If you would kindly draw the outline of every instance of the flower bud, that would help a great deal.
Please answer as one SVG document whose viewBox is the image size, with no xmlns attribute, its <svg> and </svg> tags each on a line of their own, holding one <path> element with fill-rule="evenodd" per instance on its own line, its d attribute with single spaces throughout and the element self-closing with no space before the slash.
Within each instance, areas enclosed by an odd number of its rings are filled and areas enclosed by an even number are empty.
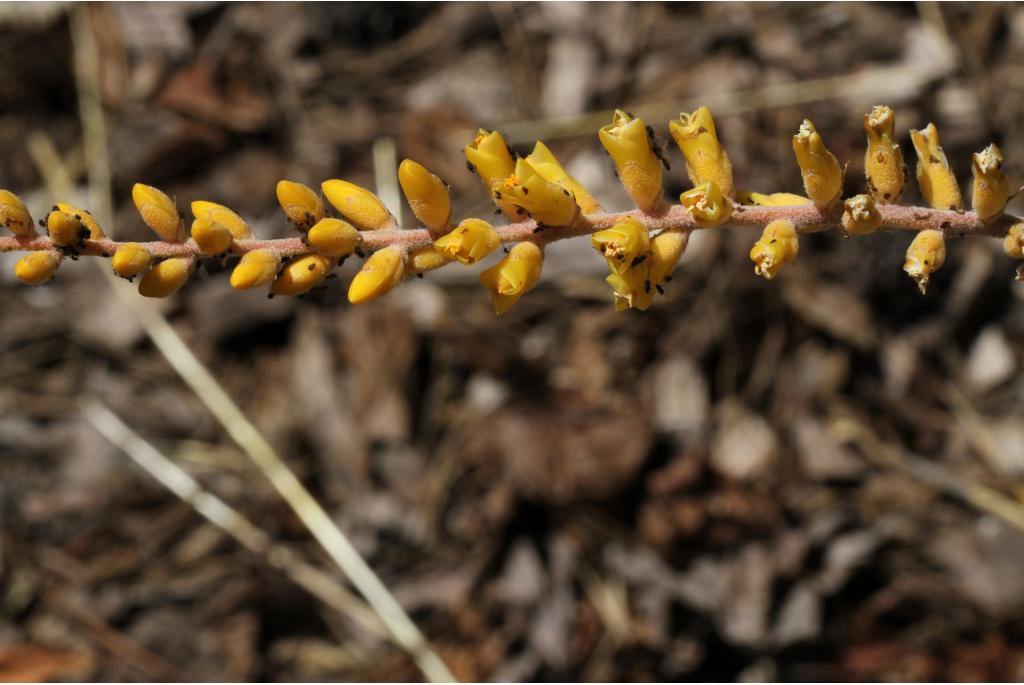
<svg viewBox="0 0 1024 685">
<path fill-rule="evenodd" d="M 921 194 L 931 208 L 946 210 L 958 210 L 964 208 L 958 184 L 940 144 L 938 133 L 935 125 L 930 123 L 923 131 L 911 130 L 910 135 L 918 157 L 916 174 Z"/>
<path fill-rule="evenodd" d="M 390 212 L 375 194 L 361 187 L 344 180 L 333 179 L 323 182 L 322 189 L 324 194 L 328 200 L 339 212 L 347 220 L 359 230 L 374 230 L 394 228 L 396 223 Z"/>
<path fill-rule="evenodd" d="M 307 231 L 325 216 L 325 207 L 319 195 L 312 189 L 307 186 L 297 182 L 286 180 L 282 180 L 277 183 L 276 190 L 278 201 L 284 212 L 288 221 L 301 231 Z"/>
<path fill-rule="evenodd" d="M 847 235 L 866 235 L 876 232 L 881 227 L 882 219 L 872 196 L 864 194 L 859 194 L 844 201 L 844 211 L 841 221 L 842 227 Z"/>
<path fill-rule="evenodd" d="M 680 202 L 689 212 L 700 227 L 711 228 L 717 226 L 727 221 L 731 215 L 732 209 L 732 203 L 730 199 L 722 194 L 715 182 L 707 181 L 699 186 L 680 194 Z"/>
<path fill-rule="evenodd" d="M 523 209 L 540 224 L 546 226 L 569 226 L 579 217 L 580 209 L 569 192 L 561 187 L 544 179 L 526 159 L 520 158 L 516 163 L 514 174 L 505 179 L 495 192 L 496 199 L 506 200 Z"/>
<path fill-rule="evenodd" d="M 1024 259 L 1024 223 L 1016 223 L 1009 227 L 1003 243 L 1004 251 L 1007 256 L 1018 259 Z"/>
<path fill-rule="evenodd" d="M 260 248 L 245 253 L 232 272 L 230 282 L 231 287 L 240 290 L 255 288 L 272 282 L 276 276 L 281 265 L 280 255 L 274 250 L 267 248 Z"/>
<path fill-rule="evenodd" d="M 449 192 L 447 184 L 424 167 L 407 158 L 400 165 L 398 171 L 398 179 L 409 205 L 417 219 L 432 233 L 444 232 L 449 226 L 452 211 Z"/>
<path fill-rule="evenodd" d="M 543 262 L 543 249 L 531 242 L 521 242 L 513 246 L 508 254 L 496 265 L 482 272 L 479 277 L 481 283 L 490 290 L 493 309 L 497 315 L 503 314 L 525 294 L 534 288 L 540 279 Z"/>
<path fill-rule="evenodd" d="M 661 203 L 663 191 L 661 183 L 662 177 L 662 166 L 659 158 L 653 149 L 644 121 L 620 110 L 616 110 L 612 123 L 600 129 L 598 137 L 613 160 L 620 180 L 637 207 L 646 213 L 657 208 Z"/>
<path fill-rule="evenodd" d="M 94 218 L 86 211 L 66 203 L 58 203 L 46 218 L 48 233 L 55 245 L 62 247 L 74 247 L 80 245 L 84 239 L 100 240 L 105 237 L 101 228 Z"/>
<path fill-rule="evenodd" d="M 771 222 L 764 228 L 761 239 L 755 243 L 750 252 L 750 257 L 755 265 L 754 272 L 768 280 L 773 279 L 784 264 L 796 258 L 799 250 L 798 236 L 794 225 L 791 221 L 784 219 L 778 219 Z"/>
<path fill-rule="evenodd" d="M 177 209 L 173 200 L 160 190 L 137 182 L 132 189 L 132 199 L 144 222 L 150 228 L 164 241 L 177 243 L 185 241 L 184 221 Z"/>
<path fill-rule="evenodd" d="M 62 255 L 54 249 L 30 252 L 22 257 L 15 263 L 15 276 L 25 284 L 35 286 L 45 283 L 53 278 L 62 260 Z"/>
<path fill-rule="evenodd" d="M 153 259 L 152 255 L 138 243 L 131 242 L 120 245 L 113 255 L 111 263 L 112 269 L 115 275 L 130 280 L 146 271 L 151 267 Z"/>
<path fill-rule="evenodd" d="M 405 273 L 409 275 L 415 275 L 425 273 L 441 267 L 452 261 L 442 253 L 436 250 L 432 244 L 424 247 L 417 248 L 410 251 L 405 269 Z"/>
<path fill-rule="evenodd" d="M 526 159 L 535 170 L 546 180 L 568 191 L 584 213 L 595 213 L 601 211 L 601 207 L 595 198 L 574 178 L 568 174 L 548 148 L 543 142 L 537 141 L 532 152 Z"/>
<path fill-rule="evenodd" d="M 733 197 L 733 176 L 731 163 L 727 154 L 718 139 L 712 115 L 707 107 L 701 107 L 691 114 L 681 113 L 678 119 L 669 123 L 670 132 L 686 159 L 688 176 L 695 187 L 709 181 L 715 183 L 723 194 L 728 197 Z"/>
<path fill-rule="evenodd" d="M 738 191 L 737 198 L 740 203 L 746 205 L 771 206 L 805 206 L 813 204 L 809 198 L 795 194 L 782 192 L 777 193 L 765 194 L 749 191 Z"/>
<path fill-rule="evenodd" d="M 194 259 L 176 257 L 162 260 L 151 267 L 143 276 L 139 283 L 138 291 L 143 297 L 158 298 L 166 298 L 175 293 L 187 281 L 194 263 Z"/>
<path fill-rule="evenodd" d="M 1001 170 L 1003 158 L 1000 150 L 995 144 L 991 144 L 981 152 L 972 155 L 973 186 L 972 193 L 972 209 L 983 222 L 989 222 L 1001 216 L 1005 209 L 1009 196 L 1009 187 L 1008 182 Z"/>
<path fill-rule="evenodd" d="M 946 252 L 943 233 L 932 228 L 918 232 L 907 251 L 904 271 L 917 282 L 923 295 L 926 291 L 928 282 L 931 274 L 938 270 L 944 263 Z"/>
<path fill-rule="evenodd" d="M 309 231 L 307 237 L 308 242 L 322 255 L 332 257 L 345 257 L 351 254 L 359 245 L 362 241 L 362 237 L 352 225 L 342 220 L 331 218 L 325 218 L 316 223 Z"/>
<path fill-rule="evenodd" d="M 212 202 L 199 200 L 191 203 L 191 210 L 196 219 L 205 218 L 221 225 L 228 230 L 234 240 L 247 240 L 252 238 L 252 231 L 244 219 L 226 206 Z"/>
<path fill-rule="evenodd" d="M 406 255 L 399 247 L 389 246 L 374 252 L 364 263 L 361 269 L 351 282 L 348 292 L 348 299 L 353 304 L 362 304 L 388 293 L 400 282 L 405 270 Z"/>
<path fill-rule="evenodd" d="M 472 171 L 478 174 L 488 191 L 514 173 L 515 161 L 509 147 L 500 133 L 496 131 L 489 132 L 481 128 L 473 142 L 464 148 L 464 154 Z"/>
<path fill-rule="evenodd" d="M 793 148 L 800 167 L 806 194 L 816 206 L 823 209 L 829 207 L 840 197 L 843 183 L 843 171 L 834 155 L 827 149 L 822 138 L 811 121 L 805 119 L 798 132 L 793 138 Z"/>
<path fill-rule="evenodd" d="M 271 287 L 271 294 L 277 295 L 295 296 L 305 294 L 324 281 L 327 275 L 336 264 L 336 260 L 317 254 L 306 254 L 293 257 L 287 262 L 276 276 Z"/>
<path fill-rule="evenodd" d="M 865 159 L 865 173 L 870 194 L 880 204 L 897 203 L 902 195 L 904 176 L 904 164 L 902 152 L 896 141 L 894 112 L 889 106 L 876 106 L 864 118 L 864 127 L 867 137 L 867 149 Z"/>
<path fill-rule="evenodd" d="M 646 256 L 650 249 L 650 241 L 647 228 L 639 221 L 631 217 L 625 217 L 610 228 L 592 234 L 592 246 L 605 257 L 611 270 L 615 273 L 621 273 L 632 267 L 642 256 Z"/>
<path fill-rule="evenodd" d="M 471 265 L 493 252 L 501 243 L 500 237 L 496 230 L 488 223 L 482 220 L 474 218 L 464 220 L 449 233 L 434 242 L 434 248 L 450 259 L 454 259 L 465 265 Z"/>
<path fill-rule="evenodd" d="M 201 253 L 208 255 L 219 255 L 228 252 L 231 248 L 234 239 L 228 228 L 222 224 L 208 217 L 197 217 L 193 222 L 191 229 L 191 236 L 197 245 Z"/>
<path fill-rule="evenodd" d="M 9 230 L 17 236 L 24 237 L 30 237 L 36 235 L 31 215 L 19 197 L 10 191 L 0 189 L 0 226 Z"/>
</svg>

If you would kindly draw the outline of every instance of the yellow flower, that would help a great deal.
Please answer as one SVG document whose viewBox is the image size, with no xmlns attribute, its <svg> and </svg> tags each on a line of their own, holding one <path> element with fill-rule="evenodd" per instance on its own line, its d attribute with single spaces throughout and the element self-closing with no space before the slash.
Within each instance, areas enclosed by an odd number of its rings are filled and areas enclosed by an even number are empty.
<svg viewBox="0 0 1024 685">
<path fill-rule="evenodd" d="M 798 132 L 793 138 L 793 148 L 800 167 L 806 194 L 818 208 L 828 208 L 841 196 L 843 181 L 843 171 L 834 155 L 827 149 L 822 138 L 811 121 L 805 119 Z"/>
<path fill-rule="evenodd" d="M 894 112 L 889 106 L 876 106 L 864 118 L 864 128 L 867 135 L 867 149 L 865 159 L 865 173 L 870 194 L 880 204 L 898 203 L 902 193 L 904 178 L 904 164 L 902 152 L 896 141 Z"/>
<path fill-rule="evenodd" d="M 730 199 L 722 194 L 714 182 L 708 181 L 680 195 L 680 202 L 689 212 L 699 226 L 709 228 L 717 226 L 727 221 L 732 214 L 732 203 Z"/>
<path fill-rule="evenodd" d="M 223 205 L 207 201 L 198 200 L 191 203 L 192 214 L 197 218 L 206 218 L 221 225 L 228 230 L 234 240 L 252 239 L 252 232 L 245 220 L 232 210 Z"/>
<path fill-rule="evenodd" d="M 628 193 L 638 208 L 646 212 L 654 210 L 661 204 L 662 194 L 662 166 L 661 161 L 653 149 L 646 126 L 642 120 L 620 110 L 616 110 L 612 123 L 600 129 L 599 138 L 603 145 L 614 161 L 618 175 Z"/>
<path fill-rule="evenodd" d="M 307 231 L 325 216 L 325 207 L 319 195 L 312 189 L 307 186 L 297 182 L 286 180 L 282 180 L 277 183 L 276 190 L 278 201 L 284 212 L 288 221 L 301 231 Z"/>
<path fill-rule="evenodd" d="M 53 278 L 62 260 L 62 255 L 55 250 L 44 250 L 31 252 L 21 257 L 15 264 L 15 276 L 25 284 L 35 286 L 43 284 Z"/>
<path fill-rule="evenodd" d="M 234 289 L 245 290 L 265 285 L 273 281 L 277 274 L 281 264 L 280 255 L 274 250 L 267 248 L 260 248 L 245 253 L 232 272 L 230 279 L 230 284 Z"/>
<path fill-rule="evenodd" d="M 186 282 L 195 261 L 189 258 L 168 258 L 154 264 L 143 276 L 139 283 L 138 292 L 143 296 L 153 298 L 165 298 L 171 296 Z"/>
<path fill-rule="evenodd" d="M 841 221 L 843 229 L 847 235 L 866 235 L 876 232 L 881 227 L 882 219 L 872 196 L 865 194 L 859 194 L 844 201 L 844 211 Z"/>
<path fill-rule="evenodd" d="M 398 179 L 412 211 L 419 221 L 434 234 L 448 229 L 452 211 L 448 187 L 446 183 L 421 165 L 407 158 L 400 165 L 398 171 Z"/>
<path fill-rule="evenodd" d="M 584 213 L 595 213 L 601 211 L 601 207 L 595 198 L 574 178 L 568 174 L 548 148 L 543 142 L 537 141 L 532 152 L 526 159 L 536 171 L 546 180 L 568 191 Z"/>
<path fill-rule="evenodd" d="M 1024 223 L 1018 223 L 1011 225 L 1004 238 L 1003 246 L 1005 254 L 1012 258 L 1020 259 L 1024 258 Z"/>
<path fill-rule="evenodd" d="M 737 200 L 742 204 L 747 205 L 770 206 L 804 206 L 813 204 L 809 198 L 795 194 L 782 192 L 777 193 L 765 194 L 749 191 L 737 191 Z"/>
<path fill-rule="evenodd" d="M 101 228 L 94 218 L 86 211 L 65 203 L 58 203 L 55 207 L 47 216 L 46 220 L 48 232 L 55 245 L 62 247 L 72 247 L 80 245 L 84 239 L 100 240 L 105 237 Z"/>
<path fill-rule="evenodd" d="M 646 259 L 620 272 L 612 274 L 605 279 L 615 290 L 615 305 L 616 311 L 632 308 L 646 311 L 652 303 L 654 295 L 661 292 L 661 284 L 668 280 L 688 244 L 689 232 L 665 230 L 650 240 L 650 248 Z"/>
<path fill-rule="evenodd" d="M 351 283 L 348 292 L 348 299 L 353 304 L 362 304 L 388 293 L 400 282 L 405 270 L 406 255 L 400 248 L 393 246 L 378 250 L 367 259 Z"/>
<path fill-rule="evenodd" d="M 173 200 L 160 190 L 137 182 L 132 189 L 132 199 L 144 222 L 150 228 L 164 241 L 177 243 L 185 241 L 184 221 L 177 209 Z"/>
<path fill-rule="evenodd" d="M 932 228 L 918 232 L 907 251 L 904 271 L 917 282 L 922 294 L 926 292 L 929 277 L 943 265 L 946 253 L 943 233 Z"/>
<path fill-rule="evenodd" d="M 351 254 L 359 245 L 362 241 L 362 237 L 353 226 L 342 220 L 331 218 L 326 218 L 321 220 L 308 231 L 307 240 L 320 254 L 331 257 L 345 257 Z"/>
<path fill-rule="evenodd" d="M 1000 150 L 995 144 L 991 144 L 981 152 L 972 155 L 973 186 L 972 199 L 972 208 L 982 221 L 987 222 L 1000 217 L 1003 213 L 1009 197 L 1009 189 L 1008 182 L 1001 170 L 1003 158 Z"/>
<path fill-rule="evenodd" d="M 206 255 L 220 255 L 229 251 L 233 243 L 233 236 L 226 226 L 208 217 L 198 217 L 193 222 L 191 229 L 191 236 L 201 252 Z"/>
<path fill-rule="evenodd" d="M 405 270 L 405 274 L 416 275 L 434 270 L 443 266 L 451 261 L 448 257 L 435 249 L 433 245 L 430 245 L 410 250 Z"/>
<path fill-rule="evenodd" d="M 336 264 L 334 259 L 311 253 L 294 257 L 285 263 L 273 282 L 271 289 L 272 295 L 281 295 L 292 296 L 305 294 L 324 281 L 327 275 Z"/>
<path fill-rule="evenodd" d="M 646 256 L 650 249 L 650 241 L 647 228 L 639 221 L 631 217 L 626 217 L 610 228 L 592 234 L 592 246 L 605 257 L 611 270 L 615 273 L 621 274 L 635 265 L 634 262 Z"/>
<path fill-rule="evenodd" d="M 695 187 L 709 181 L 715 183 L 725 197 L 732 197 L 734 192 L 732 167 L 728 156 L 718 139 L 715 125 L 711 113 L 707 107 L 701 107 L 691 114 L 681 113 L 678 119 L 669 123 L 670 132 L 686 159 L 688 176 Z"/>
<path fill-rule="evenodd" d="M 449 258 L 456 260 L 465 265 L 471 265 L 493 252 L 501 243 L 500 237 L 496 230 L 488 223 L 479 219 L 472 218 L 464 220 L 452 231 L 434 242 L 434 248 Z"/>
<path fill-rule="evenodd" d="M 144 248 L 139 243 L 122 243 L 115 252 L 112 258 L 112 270 L 118 276 L 130 280 L 149 269 L 153 260 L 152 255 Z"/>
<path fill-rule="evenodd" d="M 570 193 L 561 187 L 544 179 L 526 159 L 520 158 L 516 163 L 514 174 L 509 176 L 495 191 L 496 199 L 506 200 L 523 209 L 540 224 L 546 226 L 569 226 L 579 217 L 580 209 Z"/>
<path fill-rule="evenodd" d="M 541 275 L 543 260 L 543 249 L 531 242 L 522 242 L 516 244 L 498 264 L 482 272 L 479 277 L 481 283 L 490 290 L 492 306 L 496 314 L 500 315 L 504 313 L 524 295 L 535 287 Z"/>
<path fill-rule="evenodd" d="M 923 131 L 911 130 L 910 135 L 917 154 L 918 161 L 916 174 L 921 193 L 931 208 L 950 210 L 962 209 L 963 205 L 958 184 L 940 144 L 937 128 L 931 122 Z"/>
<path fill-rule="evenodd" d="M 515 161 L 511 152 L 502 135 L 498 131 L 489 132 L 481 128 L 473 142 L 464 148 L 464 153 L 471 170 L 478 174 L 489 192 L 495 186 L 514 173 Z"/>
<path fill-rule="evenodd" d="M 28 237 L 36 235 L 31 215 L 19 197 L 10 191 L 0 189 L 0 226 L 9 230 L 17 236 Z"/>
<path fill-rule="evenodd" d="M 785 219 L 778 219 L 769 223 L 764 229 L 761 239 L 755 243 L 750 252 L 750 257 L 755 265 L 755 274 L 762 276 L 768 280 L 773 279 L 784 264 L 796 258 L 799 248 L 797 232 L 793 223 Z"/>
<path fill-rule="evenodd" d="M 344 180 L 333 179 L 323 182 L 322 187 L 323 193 L 331 204 L 341 213 L 343 217 L 360 230 L 375 230 L 393 228 L 397 225 L 390 212 L 375 194 L 361 187 Z"/>
</svg>

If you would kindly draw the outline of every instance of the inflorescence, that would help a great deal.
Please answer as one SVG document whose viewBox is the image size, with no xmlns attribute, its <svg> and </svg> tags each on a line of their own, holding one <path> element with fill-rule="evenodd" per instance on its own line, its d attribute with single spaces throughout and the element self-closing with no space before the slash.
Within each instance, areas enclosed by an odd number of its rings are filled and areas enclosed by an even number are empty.
<svg viewBox="0 0 1024 685">
<path fill-rule="evenodd" d="M 191 230 L 172 199 L 157 188 L 136 183 L 131 196 L 144 222 L 160 239 L 143 243 L 112 241 L 89 211 L 59 202 L 38 222 L 47 235 L 38 235 L 30 211 L 16 194 L 0 189 L 0 225 L 15 235 L 0 238 L 0 251 L 28 251 L 15 265 L 16 278 L 32 286 L 51 280 L 66 257 L 109 256 L 115 275 L 131 280 L 139 277 L 138 292 L 147 297 L 169 297 L 185 283 L 202 258 L 240 257 L 229 280 L 235 289 L 269 288 L 269 295 L 303 295 L 321 284 L 352 253 L 366 259 L 347 290 L 350 302 L 360 305 L 387 293 L 404 279 L 453 263 L 474 264 L 507 243 L 505 258 L 479 275 L 499 316 L 538 284 L 546 243 L 589 234 L 594 248 L 606 258 L 616 309 L 647 309 L 669 279 L 693 230 L 742 225 L 764 227 L 750 254 L 755 273 L 769 280 L 798 255 L 800 234 L 837 228 L 845 237 L 868 235 L 886 227 L 916 230 L 903 267 L 924 293 L 930 277 L 944 263 L 946 238 L 968 235 L 1003 237 L 1006 255 L 1024 260 L 1024 222 L 1004 213 L 1010 194 L 999 149 L 994 143 L 972 157 L 971 211 L 965 210 L 958 183 L 943 152 L 935 125 L 909 132 L 917 157 L 916 178 L 927 208 L 899 205 L 907 175 L 891 108 L 878 105 L 864 117 L 866 193 L 843 199 L 844 170 L 810 120 L 804 120 L 791 141 L 804 183 L 804 194 L 739 191 L 734 187 L 731 161 L 719 140 L 711 112 L 704 106 L 669 123 L 669 132 L 683 154 L 692 189 L 682 192 L 678 206 L 663 204 L 662 174 L 670 165 L 652 127 L 628 112 L 616 111 L 612 123 L 600 129 L 599 138 L 636 210 L 605 214 L 597 200 L 565 170 L 542 141 L 525 157 L 518 156 L 499 133 L 482 130 L 464 150 L 468 168 L 479 176 L 497 209 L 509 222 L 499 227 L 476 217 L 453 223 L 448 185 L 422 165 L 407 159 L 398 168 L 399 183 L 421 228 L 403 229 L 375 194 L 348 181 L 333 179 L 321 183 L 322 195 L 341 218 L 331 217 L 321 195 L 301 183 L 282 179 L 276 186 L 277 198 L 297 237 L 259 241 L 243 218 L 227 207 L 210 201 L 193 201 Z M 1024 281 L 1024 265 L 1016 275 Z"/>
</svg>

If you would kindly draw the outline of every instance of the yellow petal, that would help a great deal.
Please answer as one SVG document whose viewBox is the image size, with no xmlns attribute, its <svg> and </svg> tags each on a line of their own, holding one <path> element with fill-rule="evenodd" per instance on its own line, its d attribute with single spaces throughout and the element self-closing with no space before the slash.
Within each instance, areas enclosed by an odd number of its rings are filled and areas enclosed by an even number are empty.
<svg viewBox="0 0 1024 685">
<path fill-rule="evenodd" d="M 921 193 L 928 205 L 936 209 L 955 210 L 963 208 L 959 187 L 939 140 L 937 129 L 934 124 L 930 124 L 921 131 L 911 130 L 910 135 L 918 157 L 917 178 Z"/>
<path fill-rule="evenodd" d="M 708 181 L 697 187 L 685 192 L 680 195 L 680 202 L 691 214 L 698 225 L 708 228 L 720 225 L 730 218 L 732 211 L 732 203 L 730 199 L 722 194 L 714 182 Z"/>
<path fill-rule="evenodd" d="M 185 241 L 184 222 L 171 198 L 155 187 L 136 183 L 132 189 L 132 199 L 144 222 L 164 241 L 177 243 Z"/>
<path fill-rule="evenodd" d="M 727 154 L 718 139 L 714 122 L 710 110 L 706 107 L 701 107 L 691 114 L 681 113 L 678 119 L 669 123 L 670 132 L 686 159 L 688 176 L 695 187 L 709 181 L 715 183 L 725 196 L 733 197 L 733 175 L 731 163 Z"/>
<path fill-rule="evenodd" d="M 761 238 L 755 244 L 750 252 L 750 257 L 755 265 L 754 272 L 768 280 L 774 279 L 784 264 L 796 258 L 799 250 L 798 236 L 794 225 L 791 221 L 784 219 L 778 219 L 771 222 L 764 228 Z"/>
<path fill-rule="evenodd" d="M 450 259 L 456 260 L 465 265 L 473 264 L 493 252 L 502 243 L 499 234 L 490 224 L 480 219 L 470 218 L 463 221 L 449 233 L 434 242 L 434 248 Z"/>
<path fill-rule="evenodd" d="M 972 209 L 982 221 L 989 222 L 1002 216 L 1009 198 L 1009 187 L 1008 182 L 1001 170 L 1003 158 L 1000 150 L 995 144 L 991 144 L 981 152 L 972 156 L 973 183 L 972 190 Z"/>
<path fill-rule="evenodd" d="M 810 120 L 805 119 L 798 132 L 793 138 L 793 148 L 800 167 L 805 189 L 807 195 L 818 208 L 829 208 L 841 196 L 843 181 L 843 171 L 834 155 L 827 149 L 822 138 Z"/>
<path fill-rule="evenodd" d="M 902 152 L 896 141 L 894 111 L 888 106 L 876 106 L 864 118 L 864 128 L 867 135 L 867 149 L 865 159 L 865 173 L 870 194 L 880 204 L 897 203 L 901 197 L 904 181 L 904 164 Z"/>
<path fill-rule="evenodd" d="M 506 311 L 526 293 L 533 289 L 539 281 L 543 263 L 543 250 L 532 242 L 522 242 L 515 245 L 501 262 L 481 273 L 479 277 L 481 283 L 491 291 L 492 305 L 497 315 L 501 315 Z"/>
<path fill-rule="evenodd" d="M 568 174 L 550 150 L 543 142 L 537 141 L 532 152 L 526 159 L 535 170 L 546 180 L 559 186 L 570 193 L 583 212 L 588 214 L 602 211 L 600 205 L 597 201 L 581 183 Z"/>
<path fill-rule="evenodd" d="M 616 110 L 612 123 L 600 129 L 599 139 L 613 160 L 620 180 L 637 207 L 646 212 L 652 211 L 660 205 L 663 192 L 662 185 L 662 163 L 653 150 L 644 121 L 621 110 Z"/>
<path fill-rule="evenodd" d="M 507 178 L 498 188 L 495 195 L 499 199 L 506 200 L 523 209 L 540 224 L 547 226 L 568 226 L 575 222 L 580 213 L 580 208 L 567 190 L 543 178 L 526 159 L 521 158 L 516 161 L 515 173 Z"/>
<path fill-rule="evenodd" d="M 929 229 L 920 231 L 916 236 L 907 250 L 904 271 L 916 281 L 922 293 L 926 292 L 930 276 L 942 266 L 945 260 L 946 252 L 943 233 L 937 230 Z"/>
<path fill-rule="evenodd" d="M 842 226 L 847 235 L 867 235 L 875 232 L 881 228 L 882 218 L 875 204 L 875 200 L 871 195 L 859 194 L 844 201 L 844 211 L 841 221 Z"/>
</svg>

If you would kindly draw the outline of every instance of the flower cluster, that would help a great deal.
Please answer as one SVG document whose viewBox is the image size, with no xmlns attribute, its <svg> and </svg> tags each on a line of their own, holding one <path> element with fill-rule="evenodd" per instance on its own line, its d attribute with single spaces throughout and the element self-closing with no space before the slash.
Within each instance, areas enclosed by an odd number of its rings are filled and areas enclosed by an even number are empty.
<svg viewBox="0 0 1024 685">
<path fill-rule="evenodd" d="M 404 230 L 382 201 L 371 191 L 343 179 L 325 180 L 318 191 L 296 181 L 281 180 L 275 194 L 295 237 L 260 241 L 242 216 L 222 204 L 203 200 L 192 202 L 190 224 L 169 195 L 154 187 L 136 183 L 131 196 L 141 219 L 160 239 L 145 243 L 112 241 L 89 211 L 59 201 L 38 222 L 47 235 L 39 236 L 28 208 L 16 194 L 0 189 L 0 226 L 14 235 L 0 238 L 0 251 L 27 251 L 15 266 L 16 277 L 35 286 L 51 280 L 65 259 L 99 255 L 111 257 L 112 272 L 130 281 L 137 278 L 140 295 L 166 298 L 182 287 L 203 259 L 239 258 L 230 275 L 230 285 L 239 290 L 266 288 L 269 296 L 301 296 L 321 286 L 351 254 L 365 260 L 348 287 L 348 300 L 358 305 L 384 295 L 406 279 L 452 264 L 474 265 L 507 243 L 504 258 L 478 274 L 497 314 L 502 314 L 539 283 L 548 242 L 589 234 L 593 248 L 605 258 L 615 309 L 647 309 L 669 281 L 693 230 L 746 225 L 764 228 L 750 252 L 755 274 L 771 280 L 798 255 L 800 233 L 837 228 L 845 237 L 870 235 L 885 227 L 915 230 L 903 268 L 924 293 L 930 277 L 945 261 L 947 237 L 973 234 L 1003 237 L 1006 255 L 1024 260 L 1024 222 L 1004 214 L 1011 188 L 1002 171 L 1003 153 L 993 144 L 972 156 L 971 211 L 965 211 L 959 185 L 942 148 L 935 124 L 908 133 L 917 156 L 916 179 L 927 208 L 900 205 L 905 183 L 904 162 L 891 107 L 877 106 L 864 116 L 866 192 L 843 199 L 845 169 L 810 120 L 803 120 L 791 142 L 804 184 L 803 194 L 737 190 L 731 160 L 719 138 L 712 114 L 705 106 L 668 123 L 668 132 L 682 154 L 691 187 L 679 196 L 679 204 L 665 204 L 662 180 L 672 166 L 655 129 L 633 114 L 616 109 L 611 123 L 599 130 L 598 137 L 636 209 L 606 214 L 592 194 L 568 173 L 549 148 L 538 140 L 529 155 L 520 156 L 497 131 L 481 130 L 464 149 L 468 169 L 479 176 L 497 211 L 509 221 L 497 226 L 476 217 L 455 219 L 448 184 L 421 164 L 405 159 L 397 169 L 400 186 L 421 228 Z"/>
</svg>

